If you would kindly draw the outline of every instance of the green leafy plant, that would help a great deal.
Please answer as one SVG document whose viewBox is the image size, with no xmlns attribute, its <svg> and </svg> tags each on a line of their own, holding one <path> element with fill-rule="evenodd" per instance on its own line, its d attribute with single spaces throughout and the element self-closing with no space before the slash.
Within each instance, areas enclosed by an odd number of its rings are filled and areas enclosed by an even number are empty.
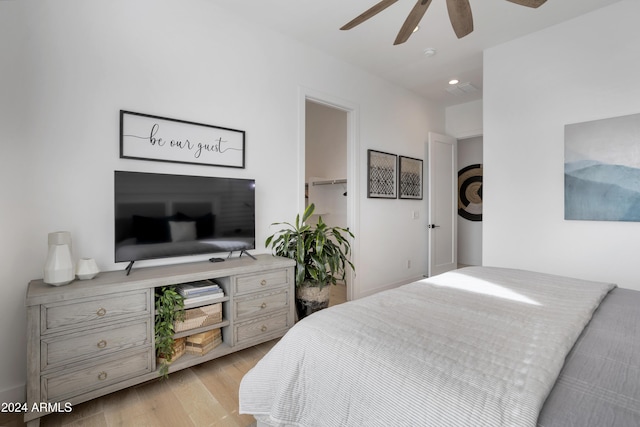
<svg viewBox="0 0 640 427">
<path fill-rule="evenodd" d="M 171 286 L 167 287 L 156 288 L 155 293 L 155 347 L 157 356 L 161 360 L 160 375 L 163 379 L 168 377 L 168 369 L 173 356 L 174 346 L 174 322 L 184 320 L 185 315 L 183 297 Z"/>
<path fill-rule="evenodd" d="M 314 204 L 310 204 L 305 210 L 301 221 L 298 213 L 294 224 L 284 222 L 271 224 L 287 226 L 267 238 L 265 243 L 266 247 L 272 246 L 275 255 L 290 258 L 296 260 L 296 286 L 315 286 L 321 288 L 330 284 L 336 284 L 338 280 L 345 280 L 347 264 L 354 270 L 354 266 L 348 257 L 351 250 L 351 246 L 348 237 L 354 238 L 353 233 L 347 229 L 339 227 L 331 227 L 325 224 L 320 216 L 316 225 L 305 224 L 313 213 L 315 208 Z"/>
</svg>

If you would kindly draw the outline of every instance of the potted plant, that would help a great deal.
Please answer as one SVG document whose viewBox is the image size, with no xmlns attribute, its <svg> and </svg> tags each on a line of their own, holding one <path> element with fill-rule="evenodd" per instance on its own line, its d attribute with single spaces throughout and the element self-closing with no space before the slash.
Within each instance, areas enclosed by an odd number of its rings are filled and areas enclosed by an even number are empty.
<svg viewBox="0 0 640 427">
<path fill-rule="evenodd" d="M 155 342 L 156 354 L 161 367 L 159 373 L 162 378 L 168 377 L 168 368 L 175 354 L 175 342 L 174 338 L 175 322 L 184 320 L 185 314 L 183 297 L 172 287 L 156 288 L 155 297 Z"/>
<path fill-rule="evenodd" d="M 314 204 L 310 204 L 305 210 L 301 221 L 298 213 L 294 224 L 286 222 L 273 224 L 286 226 L 266 239 L 265 246 L 273 248 L 275 255 L 295 259 L 296 306 L 299 319 L 328 306 L 330 285 L 345 280 L 347 266 L 356 269 L 348 257 L 351 249 L 348 237 L 354 238 L 353 234 L 347 229 L 339 227 L 331 227 L 323 222 L 322 217 L 318 218 L 317 224 L 311 225 L 306 223 L 313 213 L 315 208 Z"/>
</svg>

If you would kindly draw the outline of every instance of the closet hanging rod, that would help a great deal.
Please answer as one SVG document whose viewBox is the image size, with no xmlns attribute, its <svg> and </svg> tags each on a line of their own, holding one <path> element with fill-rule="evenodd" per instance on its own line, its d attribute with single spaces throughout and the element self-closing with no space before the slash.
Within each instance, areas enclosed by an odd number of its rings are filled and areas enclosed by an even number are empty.
<svg viewBox="0 0 640 427">
<path fill-rule="evenodd" d="M 331 180 L 317 181 L 313 181 L 312 183 L 314 186 L 319 185 L 325 185 L 342 184 L 346 184 L 348 180 L 344 179 L 338 179 L 336 180 Z"/>
</svg>

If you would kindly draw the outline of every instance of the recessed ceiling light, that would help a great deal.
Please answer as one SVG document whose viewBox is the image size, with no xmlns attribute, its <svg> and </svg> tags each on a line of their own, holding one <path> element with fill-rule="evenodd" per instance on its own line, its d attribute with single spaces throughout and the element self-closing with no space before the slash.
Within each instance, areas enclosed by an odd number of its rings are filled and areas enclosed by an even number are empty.
<svg viewBox="0 0 640 427">
<path fill-rule="evenodd" d="M 455 85 L 459 83 L 459 80 L 455 79 L 453 79 L 448 82 L 451 85 Z"/>
<path fill-rule="evenodd" d="M 429 57 L 434 56 L 437 52 L 435 48 L 426 48 L 423 52 L 425 56 Z"/>
</svg>

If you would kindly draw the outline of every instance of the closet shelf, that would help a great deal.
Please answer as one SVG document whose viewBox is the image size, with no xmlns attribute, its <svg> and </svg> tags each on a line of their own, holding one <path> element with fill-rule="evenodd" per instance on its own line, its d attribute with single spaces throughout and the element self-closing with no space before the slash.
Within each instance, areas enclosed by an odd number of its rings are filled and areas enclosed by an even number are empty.
<svg viewBox="0 0 640 427">
<path fill-rule="evenodd" d="M 312 185 L 316 186 L 317 185 L 327 185 L 342 184 L 346 184 L 348 180 L 344 179 L 338 179 L 336 180 L 330 180 L 314 181 L 313 180 Z"/>
</svg>

